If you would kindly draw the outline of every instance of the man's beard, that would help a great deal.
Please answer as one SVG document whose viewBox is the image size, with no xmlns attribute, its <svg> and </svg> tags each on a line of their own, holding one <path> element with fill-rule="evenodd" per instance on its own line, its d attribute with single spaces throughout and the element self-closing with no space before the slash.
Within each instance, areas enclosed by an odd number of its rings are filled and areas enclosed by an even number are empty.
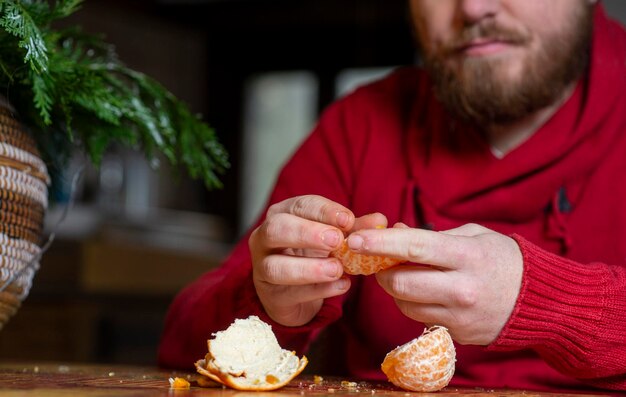
<svg viewBox="0 0 626 397">
<path fill-rule="evenodd" d="M 522 72 L 516 80 L 501 78 L 502 67 L 506 67 L 506 59 L 467 58 L 458 70 L 446 65 L 445 60 L 452 52 L 457 45 L 479 37 L 491 38 L 522 45 L 530 40 L 524 32 L 507 30 L 491 23 L 469 26 L 454 43 L 450 43 L 449 49 L 442 49 L 435 54 L 426 54 L 426 66 L 433 78 L 435 92 L 440 101 L 456 116 L 483 125 L 504 125 L 515 121 L 555 102 L 563 93 L 565 88 L 581 76 L 587 64 L 592 30 L 592 8 L 581 7 L 581 11 L 569 25 L 569 30 L 560 35 L 557 39 L 544 41 L 542 47 L 525 59 Z"/>
</svg>

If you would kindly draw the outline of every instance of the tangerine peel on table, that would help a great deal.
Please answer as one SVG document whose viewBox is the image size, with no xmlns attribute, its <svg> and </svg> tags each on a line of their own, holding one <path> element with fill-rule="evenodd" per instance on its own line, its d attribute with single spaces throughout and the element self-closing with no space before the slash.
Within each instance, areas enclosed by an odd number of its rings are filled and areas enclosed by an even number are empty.
<svg viewBox="0 0 626 397">
<path fill-rule="evenodd" d="M 275 390 L 286 385 L 304 369 L 308 363 L 307 357 L 298 358 L 295 353 L 281 348 L 270 326 L 255 316 L 251 316 L 246 319 L 236 319 L 226 330 L 215 333 L 214 338 L 207 341 L 208 351 L 204 359 L 198 360 L 195 364 L 198 373 L 212 380 L 237 390 L 250 391 L 262 391 Z"/>
<path fill-rule="evenodd" d="M 186 379 L 178 377 L 174 377 L 176 378 L 169 378 L 170 388 L 173 389 L 189 389 L 190 387 L 190 383 Z"/>
</svg>

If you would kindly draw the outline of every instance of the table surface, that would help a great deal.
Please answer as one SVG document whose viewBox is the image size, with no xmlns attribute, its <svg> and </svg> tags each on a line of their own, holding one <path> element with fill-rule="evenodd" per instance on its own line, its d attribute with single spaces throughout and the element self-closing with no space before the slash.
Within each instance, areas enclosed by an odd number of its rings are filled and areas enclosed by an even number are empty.
<svg viewBox="0 0 626 397">
<path fill-rule="evenodd" d="M 71 364 L 47 363 L 43 364 L 27 363 L 0 363 L 0 396 L 39 396 L 44 397 L 71 396 L 85 396 L 89 397 L 104 396 L 136 397 L 153 396 L 183 397 L 188 396 L 233 397 L 301 397 L 305 396 L 360 397 L 370 396 L 377 397 L 448 396 L 470 395 L 475 396 L 513 396 L 517 395 L 530 396 L 593 396 L 589 394 L 555 394 L 516 390 L 460 389 L 448 387 L 434 394 L 409 392 L 396 388 L 389 383 L 356 382 L 350 379 L 328 378 L 315 382 L 313 376 L 300 376 L 280 390 L 269 392 L 243 392 L 221 387 L 207 388 L 199 387 L 196 381 L 196 374 L 191 372 L 170 371 L 149 367 L 111 365 Z M 185 390 L 171 389 L 168 380 L 173 377 L 181 377 L 190 381 L 192 388 Z"/>
</svg>

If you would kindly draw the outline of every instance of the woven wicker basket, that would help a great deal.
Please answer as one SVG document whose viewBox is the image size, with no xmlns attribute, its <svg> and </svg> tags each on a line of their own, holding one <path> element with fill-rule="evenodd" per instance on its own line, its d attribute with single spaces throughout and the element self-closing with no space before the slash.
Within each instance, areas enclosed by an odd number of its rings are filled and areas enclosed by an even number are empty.
<svg viewBox="0 0 626 397">
<path fill-rule="evenodd" d="M 45 164 L 40 157 L 33 139 L 24 127 L 14 116 L 14 111 L 5 99 L 0 97 L 0 285 L 4 289 L 0 294 L 0 330 L 17 311 L 21 303 L 28 295 L 34 275 L 39 266 L 38 260 L 32 263 L 41 252 L 44 217 L 48 204 L 47 188 L 50 181 Z"/>
</svg>

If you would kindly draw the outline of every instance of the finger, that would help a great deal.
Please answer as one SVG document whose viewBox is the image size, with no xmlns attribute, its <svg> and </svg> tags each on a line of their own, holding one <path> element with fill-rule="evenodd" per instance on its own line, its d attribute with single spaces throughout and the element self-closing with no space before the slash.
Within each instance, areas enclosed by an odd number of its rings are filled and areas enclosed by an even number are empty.
<svg viewBox="0 0 626 397">
<path fill-rule="evenodd" d="M 450 307 L 466 307 L 472 305 L 475 301 L 475 292 L 459 281 L 455 279 L 456 273 L 435 268 L 401 265 L 377 273 L 376 277 L 378 282 L 387 293 L 396 299 L 424 304 L 438 304 Z"/>
<path fill-rule="evenodd" d="M 421 229 L 407 228 L 389 228 L 385 229 L 368 229 L 355 232 L 348 237 L 348 246 L 356 252 L 371 255 L 380 255 L 395 258 L 403 261 L 430 265 L 452 269 L 459 268 L 468 258 L 473 256 L 473 249 L 470 238 L 445 234 Z"/>
<path fill-rule="evenodd" d="M 286 326 L 290 326 L 294 327 L 303 325 L 309 322 L 319 311 L 323 305 L 324 300 L 322 299 L 315 300 L 290 306 L 278 306 L 264 305 L 265 310 L 269 317 L 278 323 Z"/>
<path fill-rule="evenodd" d="M 251 234 L 250 244 L 252 252 L 260 249 L 264 254 L 275 250 L 288 248 L 299 249 L 303 248 L 324 250 L 329 251 L 335 249 L 341 244 L 344 239 L 343 232 L 335 227 L 306 219 L 287 213 L 278 213 L 268 218 Z"/>
<path fill-rule="evenodd" d="M 436 304 L 419 304 L 412 302 L 397 300 L 395 302 L 399 310 L 406 316 L 416 321 L 432 325 L 440 325 L 451 329 L 451 325 L 456 323 L 454 312 L 453 312 L 444 306 Z"/>
<path fill-rule="evenodd" d="M 318 258 L 294 257 L 286 255 L 269 255 L 257 265 L 254 268 L 254 277 L 259 280 L 277 285 L 303 285 L 319 283 L 325 283 L 339 279 L 343 273 L 343 268 L 340 262 L 334 258 Z"/>
<path fill-rule="evenodd" d="M 337 280 L 328 282 L 293 286 L 289 285 L 275 285 L 260 281 L 256 283 L 259 296 L 271 296 L 273 302 L 280 302 L 273 305 L 276 307 L 292 307 L 296 305 L 322 299 L 328 298 L 346 293 L 350 289 L 351 282 L 348 277 L 343 277 Z M 260 287 L 264 291 L 258 291 Z"/>
<path fill-rule="evenodd" d="M 381 213 L 372 213 L 356 218 L 354 225 L 353 230 L 354 231 L 362 229 L 375 228 L 386 228 L 388 224 L 387 218 Z"/>
<path fill-rule="evenodd" d="M 287 213 L 312 221 L 334 226 L 344 231 L 350 230 L 354 226 L 355 217 L 353 213 L 348 209 L 340 204 L 333 201 L 317 195 L 305 195 L 284 200 L 271 206 L 268 210 L 267 217 L 281 213 Z"/>
</svg>

